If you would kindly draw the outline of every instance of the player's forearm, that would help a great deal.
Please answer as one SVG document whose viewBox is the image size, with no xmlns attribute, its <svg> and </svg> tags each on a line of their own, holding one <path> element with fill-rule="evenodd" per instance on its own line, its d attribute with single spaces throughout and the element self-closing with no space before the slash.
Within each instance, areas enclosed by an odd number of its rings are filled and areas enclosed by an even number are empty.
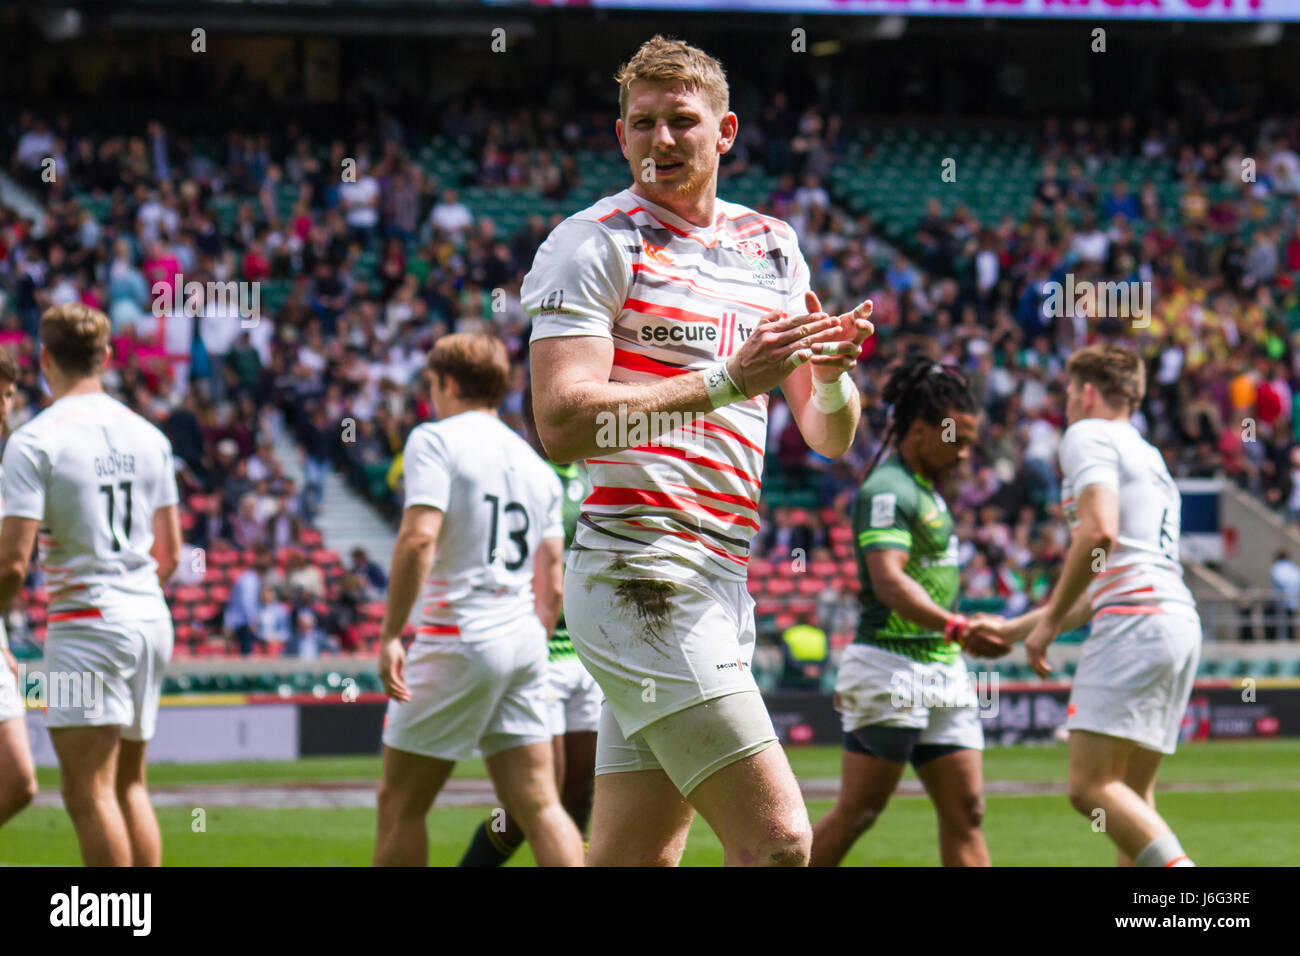
<svg viewBox="0 0 1300 956">
<path fill-rule="evenodd" d="M 798 413 L 797 423 L 802 436 L 809 447 L 824 457 L 835 458 L 844 454 L 852 444 L 860 416 L 860 407 L 855 387 L 853 397 L 844 405 L 835 411 L 829 413 L 819 410 L 811 399 Z"/>
<path fill-rule="evenodd" d="M 885 578 L 878 583 L 873 579 L 873 587 L 881 602 L 905 619 L 927 630 L 943 632 L 953 612 L 943 608 L 934 601 L 924 587 L 905 573 Z"/>
<path fill-rule="evenodd" d="M 434 557 L 435 540 L 429 538 L 400 535 L 394 549 L 386 602 L 386 608 L 381 637 L 386 639 L 400 636 L 409 618 Z"/>
<path fill-rule="evenodd" d="M 547 408 L 538 408 L 537 420 L 538 432 L 548 456 L 554 461 L 563 463 L 600 456 L 645 443 L 682 425 L 686 414 L 711 412 L 713 408 L 701 372 L 692 372 L 649 384 L 579 382 L 566 387 Z"/>
<path fill-rule="evenodd" d="M 1087 590 L 1097 572 L 1095 568 L 1099 557 L 1103 562 L 1112 542 L 1109 537 L 1096 530 L 1084 525 L 1074 537 L 1069 548 L 1061 575 L 1045 609 L 1045 618 L 1058 634 L 1065 629 L 1067 617 Z"/>
</svg>

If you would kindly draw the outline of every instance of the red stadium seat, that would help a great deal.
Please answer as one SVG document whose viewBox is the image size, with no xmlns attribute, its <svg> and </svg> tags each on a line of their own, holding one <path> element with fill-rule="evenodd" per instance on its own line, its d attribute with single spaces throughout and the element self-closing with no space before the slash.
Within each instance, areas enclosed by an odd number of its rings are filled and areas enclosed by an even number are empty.
<svg viewBox="0 0 1300 956">
<path fill-rule="evenodd" d="M 180 514 L 179 521 L 180 526 L 183 531 L 188 531 L 192 530 L 196 522 L 194 514 L 190 512 L 186 511 Z"/>
<path fill-rule="evenodd" d="M 223 586 L 218 586 L 214 587 L 210 587 L 208 591 L 208 599 L 223 606 L 229 602 L 231 592 L 230 588 Z"/>
<path fill-rule="evenodd" d="M 196 633 L 195 628 L 187 624 L 177 624 L 174 630 L 175 640 L 178 645 L 188 645 L 193 639 Z"/>
<path fill-rule="evenodd" d="M 861 587 L 861 582 L 859 577 L 855 574 L 843 577 L 842 581 L 846 590 L 854 594 L 860 593 Z"/>
<path fill-rule="evenodd" d="M 41 606 L 29 606 L 26 610 L 26 616 L 29 624 L 33 626 L 40 624 L 45 624 L 48 618 L 48 613 L 46 608 Z"/>
<path fill-rule="evenodd" d="M 777 632 L 783 632 L 794 626 L 797 620 L 794 614 L 780 614 L 776 619 L 775 625 Z"/>
<path fill-rule="evenodd" d="M 781 601 L 766 598 L 756 602 L 755 613 L 759 616 L 772 616 L 780 613 L 784 605 Z"/>
<path fill-rule="evenodd" d="M 796 586 L 797 593 L 801 595 L 814 597 L 820 595 L 827 585 L 828 581 L 824 578 L 804 575 L 798 580 Z"/>
<path fill-rule="evenodd" d="M 752 595 L 756 595 L 763 592 L 766 587 L 767 582 L 763 579 L 751 575 L 747 577 L 746 585 L 748 592 Z"/>
<path fill-rule="evenodd" d="M 190 605 L 180 602 L 176 602 L 170 605 L 173 621 L 177 623 L 189 620 L 191 616 L 191 609 Z"/>
<path fill-rule="evenodd" d="M 832 544 L 839 544 L 843 543 L 851 546 L 853 541 L 853 535 L 851 526 L 840 524 L 834 526 L 829 529 L 829 537 Z"/>
<path fill-rule="evenodd" d="M 812 563 L 809 569 L 810 573 L 819 578 L 826 579 L 830 579 L 838 575 L 840 569 L 836 563 L 832 561 L 820 560 Z"/>
<path fill-rule="evenodd" d="M 222 612 L 222 606 L 214 603 L 201 603 L 193 607 L 193 619 L 197 622 L 201 622 L 206 623 L 218 617 Z"/>
<path fill-rule="evenodd" d="M 208 565 L 224 568 L 228 568 L 239 563 L 241 558 L 240 553 L 231 549 L 225 548 L 210 550 L 206 553 L 206 561 Z"/>
<path fill-rule="evenodd" d="M 203 494 L 198 493 L 190 496 L 186 501 L 186 506 L 190 512 L 201 512 L 206 511 L 209 505 L 209 497 Z"/>
<path fill-rule="evenodd" d="M 319 531 L 312 529 L 303 529 L 300 534 L 299 539 L 301 546 L 308 548 L 317 548 L 321 546 L 323 540 L 323 536 Z"/>
<path fill-rule="evenodd" d="M 767 581 L 766 593 L 773 597 L 779 597 L 793 594 L 795 590 L 794 582 L 788 578 L 774 578 Z"/>
<path fill-rule="evenodd" d="M 176 601 L 189 604 L 196 604 L 204 601 L 207 593 L 204 588 L 196 586 L 183 586 L 176 589 L 175 596 Z"/>
<path fill-rule="evenodd" d="M 368 619 L 377 622 L 381 622 L 386 612 L 386 603 L 382 601 L 374 601 L 364 605 L 362 609 L 364 616 Z"/>
<path fill-rule="evenodd" d="M 309 561 L 316 566 L 324 568 L 337 565 L 341 565 L 341 558 L 337 551 L 321 548 L 310 552 Z"/>
<path fill-rule="evenodd" d="M 830 643 L 832 649 L 839 649 L 847 646 L 853 642 L 854 636 L 853 632 L 844 631 L 840 632 L 836 632 L 831 635 Z"/>
<path fill-rule="evenodd" d="M 841 562 L 840 567 L 840 573 L 847 577 L 857 577 L 858 572 L 856 560 L 846 560 Z"/>
<path fill-rule="evenodd" d="M 792 578 L 801 572 L 796 569 L 793 561 L 788 559 L 774 562 L 774 567 L 776 575 L 783 578 Z"/>
<path fill-rule="evenodd" d="M 816 609 L 816 603 L 805 598 L 791 600 L 789 607 L 790 612 L 796 615 L 811 615 L 815 613 Z"/>
<path fill-rule="evenodd" d="M 764 559 L 755 558 L 750 560 L 748 567 L 750 578 L 764 578 L 772 575 L 774 569 L 772 563 Z"/>
</svg>

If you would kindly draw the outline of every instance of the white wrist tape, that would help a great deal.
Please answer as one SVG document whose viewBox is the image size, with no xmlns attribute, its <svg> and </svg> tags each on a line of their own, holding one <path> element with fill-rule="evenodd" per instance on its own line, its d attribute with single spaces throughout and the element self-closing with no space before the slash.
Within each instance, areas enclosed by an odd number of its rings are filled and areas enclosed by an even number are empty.
<svg viewBox="0 0 1300 956">
<path fill-rule="evenodd" d="M 851 398 L 855 397 L 857 392 L 855 385 L 847 372 L 842 372 L 840 377 L 830 383 L 822 383 L 814 377 L 813 382 L 812 404 L 822 413 L 829 414 L 836 412 L 847 404 Z"/>
<path fill-rule="evenodd" d="M 714 409 L 748 398 L 735 383 L 728 372 L 724 362 L 719 362 L 709 366 L 703 370 L 704 381 L 707 394 Z"/>
</svg>

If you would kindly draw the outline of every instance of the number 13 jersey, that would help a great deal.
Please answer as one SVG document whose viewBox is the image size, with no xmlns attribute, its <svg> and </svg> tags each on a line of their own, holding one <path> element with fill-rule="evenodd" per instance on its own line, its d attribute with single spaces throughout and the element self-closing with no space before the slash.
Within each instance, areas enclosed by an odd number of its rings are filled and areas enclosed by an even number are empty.
<svg viewBox="0 0 1300 956">
<path fill-rule="evenodd" d="M 1195 601 L 1185 584 L 1179 554 L 1182 499 L 1159 451 L 1144 439 L 1130 423 L 1090 418 L 1073 423 L 1066 431 L 1058 452 L 1063 475 L 1062 506 L 1072 531 L 1078 527 L 1077 498 L 1088 485 L 1102 484 L 1116 493 L 1119 505 L 1119 528 L 1117 538 L 1089 589 L 1093 613 L 1143 614 L 1195 608 Z"/>
<path fill-rule="evenodd" d="M 522 438 L 490 413 L 469 411 L 413 429 L 402 454 L 406 506 L 431 506 L 444 513 L 434 562 L 422 593 L 417 641 L 455 635 L 467 638 L 534 614 L 533 561 L 541 540 L 564 538 L 562 511 L 563 493 L 559 478 Z"/>
</svg>

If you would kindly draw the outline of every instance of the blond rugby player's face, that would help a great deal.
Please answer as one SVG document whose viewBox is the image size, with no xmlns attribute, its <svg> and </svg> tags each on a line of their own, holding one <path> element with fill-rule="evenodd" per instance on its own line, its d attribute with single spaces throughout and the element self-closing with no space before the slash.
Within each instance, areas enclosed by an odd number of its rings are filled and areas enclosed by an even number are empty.
<svg viewBox="0 0 1300 956">
<path fill-rule="evenodd" d="M 635 181 L 634 191 L 656 203 L 671 209 L 681 201 L 692 201 L 709 188 L 715 188 L 720 155 L 730 149 L 736 135 L 737 119 L 731 112 L 719 115 L 700 92 L 687 89 L 681 85 L 636 81 L 629 89 L 627 116 L 616 121 L 616 132 Z"/>
</svg>

